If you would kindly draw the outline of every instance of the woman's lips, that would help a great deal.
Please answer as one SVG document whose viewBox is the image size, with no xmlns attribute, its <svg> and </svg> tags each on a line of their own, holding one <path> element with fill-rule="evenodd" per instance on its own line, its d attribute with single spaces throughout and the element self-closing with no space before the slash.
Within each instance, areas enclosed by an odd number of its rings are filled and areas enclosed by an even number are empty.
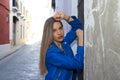
<svg viewBox="0 0 120 80">
<path fill-rule="evenodd" d="M 63 36 L 59 36 L 58 39 L 63 39 Z"/>
</svg>

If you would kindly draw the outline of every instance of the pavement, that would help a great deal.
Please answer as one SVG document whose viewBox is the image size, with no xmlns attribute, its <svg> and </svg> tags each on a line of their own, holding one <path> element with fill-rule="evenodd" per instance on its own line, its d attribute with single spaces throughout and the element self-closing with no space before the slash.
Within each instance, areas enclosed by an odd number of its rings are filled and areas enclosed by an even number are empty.
<svg viewBox="0 0 120 80">
<path fill-rule="evenodd" d="M 38 43 L 36 43 L 32 45 L 24 45 L 24 47 L 15 47 L 17 48 L 13 50 L 15 51 L 10 55 L 1 60 L 0 61 L 0 80 L 45 80 L 43 75 L 42 77 L 40 74 L 39 64 L 39 60 L 40 44 Z"/>
<path fill-rule="evenodd" d="M 5 50 L 1 51 L 0 54 L 0 60 L 1 60 L 10 55 L 24 46 L 25 45 L 18 45 L 16 46 L 15 46 L 12 48 Z"/>
</svg>

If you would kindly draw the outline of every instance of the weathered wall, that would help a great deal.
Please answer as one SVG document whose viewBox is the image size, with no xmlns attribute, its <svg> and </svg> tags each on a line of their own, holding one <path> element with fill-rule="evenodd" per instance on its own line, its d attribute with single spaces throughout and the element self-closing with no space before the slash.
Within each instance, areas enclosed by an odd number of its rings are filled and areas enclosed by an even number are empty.
<svg viewBox="0 0 120 80">
<path fill-rule="evenodd" d="M 85 0 L 84 2 L 85 24 L 85 60 L 85 61 L 84 80 L 120 80 L 120 0 Z"/>
</svg>

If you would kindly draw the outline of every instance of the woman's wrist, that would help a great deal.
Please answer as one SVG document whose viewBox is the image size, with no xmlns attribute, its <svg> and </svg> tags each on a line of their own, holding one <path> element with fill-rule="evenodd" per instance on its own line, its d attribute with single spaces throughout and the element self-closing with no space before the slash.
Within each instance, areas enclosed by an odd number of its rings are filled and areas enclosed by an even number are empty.
<svg viewBox="0 0 120 80">
<path fill-rule="evenodd" d="M 83 41 L 78 41 L 78 46 L 83 46 Z"/>
<path fill-rule="evenodd" d="M 78 38 L 78 46 L 83 46 L 83 38 Z"/>
<path fill-rule="evenodd" d="M 69 21 L 70 20 L 70 16 L 64 15 L 64 20 Z"/>
</svg>

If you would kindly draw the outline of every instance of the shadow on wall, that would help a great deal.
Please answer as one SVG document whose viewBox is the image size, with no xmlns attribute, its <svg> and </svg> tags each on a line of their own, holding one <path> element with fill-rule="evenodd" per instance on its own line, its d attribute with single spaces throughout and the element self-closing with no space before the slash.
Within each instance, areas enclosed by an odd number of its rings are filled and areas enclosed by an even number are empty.
<svg viewBox="0 0 120 80">
<path fill-rule="evenodd" d="M 82 24 L 83 28 L 84 31 L 84 0 L 78 0 L 78 18 Z M 79 70 L 78 73 L 78 80 L 84 80 L 83 78 L 84 76 L 84 72 L 83 74 L 84 70 Z"/>
</svg>

